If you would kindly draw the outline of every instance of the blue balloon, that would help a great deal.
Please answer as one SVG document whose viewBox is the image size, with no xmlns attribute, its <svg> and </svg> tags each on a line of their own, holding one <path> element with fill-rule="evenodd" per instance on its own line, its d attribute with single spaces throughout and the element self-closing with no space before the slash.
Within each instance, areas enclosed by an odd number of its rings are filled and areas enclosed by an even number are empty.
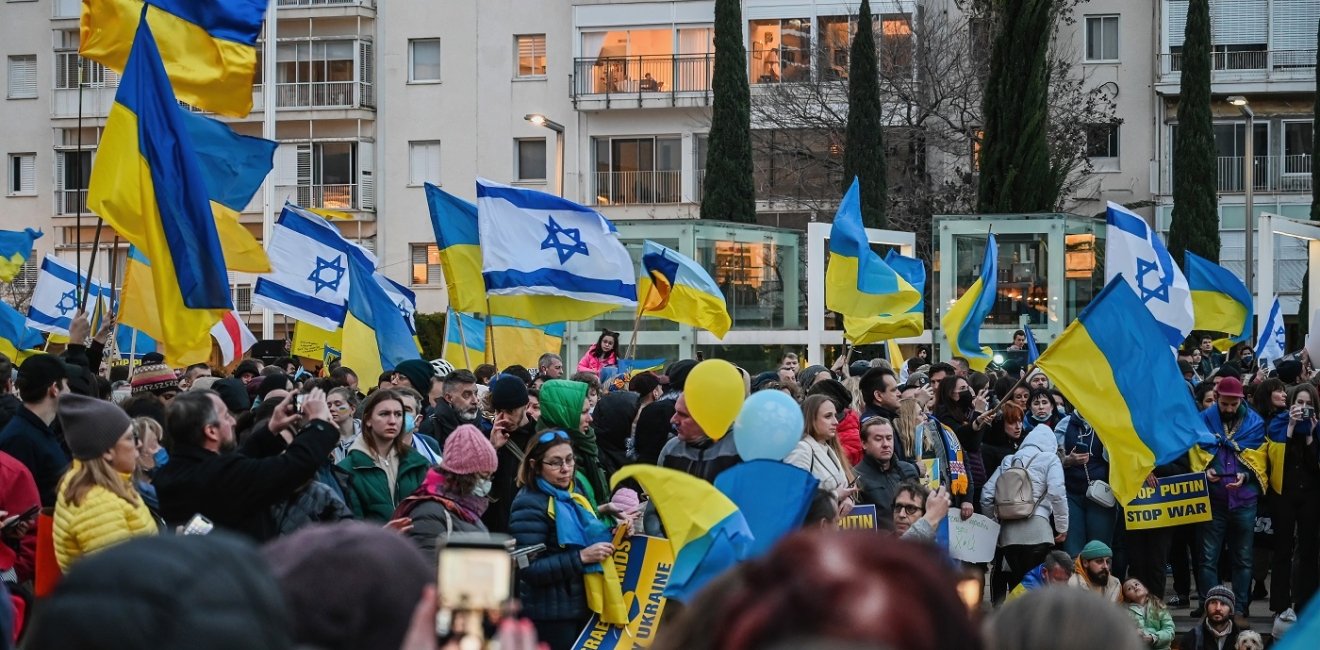
<svg viewBox="0 0 1320 650">
<path fill-rule="evenodd" d="M 804 421 L 800 406 L 791 397 L 779 390 L 761 390 L 748 397 L 733 424 L 733 435 L 739 456 L 745 460 L 760 459 L 781 460 L 791 452 L 803 435 Z"/>
</svg>

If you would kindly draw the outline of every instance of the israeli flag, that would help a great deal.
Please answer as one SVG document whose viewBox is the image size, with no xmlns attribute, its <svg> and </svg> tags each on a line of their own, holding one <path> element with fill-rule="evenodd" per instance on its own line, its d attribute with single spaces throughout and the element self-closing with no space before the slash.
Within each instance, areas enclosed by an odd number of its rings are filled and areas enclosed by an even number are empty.
<svg viewBox="0 0 1320 650">
<path fill-rule="evenodd" d="M 413 291 L 377 272 L 375 278 L 391 301 L 403 316 L 412 334 L 416 335 L 415 315 L 416 311 L 416 297 Z"/>
<path fill-rule="evenodd" d="M 350 280 L 350 260 L 357 259 L 371 269 L 376 267 L 375 257 L 367 250 L 344 239 L 337 229 L 321 217 L 291 204 L 286 204 L 279 218 L 274 225 L 267 251 L 273 271 L 259 277 L 253 291 L 253 304 L 333 332 L 342 325 L 347 308 Z"/>
<path fill-rule="evenodd" d="M 477 197 L 483 272 L 489 295 L 548 296 L 565 297 L 584 302 L 635 308 L 637 300 L 635 266 L 612 223 L 597 211 L 550 194 L 502 185 L 483 179 L 477 179 Z"/>
<path fill-rule="evenodd" d="M 78 311 L 78 304 L 84 287 L 87 283 L 87 277 L 80 274 L 78 270 L 50 254 L 43 259 L 27 314 L 27 326 L 41 331 L 67 335 L 73 315 Z M 96 312 L 103 298 L 109 302 L 112 290 L 106 285 L 93 279 L 88 290 L 86 310 L 89 315 Z"/>
<path fill-rule="evenodd" d="M 1120 274 L 1153 316 L 1173 347 L 1179 347 L 1193 328 L 1194 320 L 1191 295 L 1187 279 L 1175 263 L 1157 233 L 1151 230 L 1142 217 L 1110 201 L 1107 215 L 1105 283 Z"/>
<path fill-rule="evenodd" d="M 1262 367 L 1266 367 L 1268 363 L 1282 358 L 1285 354 L 1285 329 L 1279 301 L 1276 294 L 1267 318 L 1260 323 L 1258 334 L 1258 343 L 1254 354 Z"/>
</svg>

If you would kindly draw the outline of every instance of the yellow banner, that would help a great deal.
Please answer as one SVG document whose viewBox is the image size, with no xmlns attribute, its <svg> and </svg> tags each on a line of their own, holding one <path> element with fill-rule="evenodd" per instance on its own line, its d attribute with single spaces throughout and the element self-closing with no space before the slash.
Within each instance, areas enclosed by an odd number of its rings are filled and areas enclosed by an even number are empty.
<svg viewBox="0 0 1320 650">
<path fill-rule="evenodd" d="M 1125 527 L 1130 530 L 1142 530 L 1210 521 L 1211 515 L 1207 480 L 1204 472 L 1178 475 L 1158 479 L 1155 488 L 1144 484 L 1136 498 L 1124 508 Z"/>
<path fill-rule="evenodd" d="M 342 350 L 342 329 L 332 332 L 301 321 L 296 323 L 291 348 L 291 353 L 296 356 L 322 361 L 326 359 L 326 347 L 330 348 L 336 351 Z"/>
<path fill-rule="evenodd" d="M 674 556 L 669 540 L 639 535 L 625 538 L 617 545 L 613 558 L 620 575 L 624 599 L 629 611 L 629 625 L 621 626 L 602 623 L 594 614 L 574 645 L 572 650 L 629 650 L 635 648 L 648 648 L 655 638 L 666 602 L 662 595 L 672 570 Z"/>
<path fill-rule="evenodd" d="M 867 504 L 865 505 L 855 505 L 847 516 L 843 517 L 839 522 L 839 529 L 854 529 L 875 531 L 878 530 L 877 509 L 875 505 Z"/>
</svg>

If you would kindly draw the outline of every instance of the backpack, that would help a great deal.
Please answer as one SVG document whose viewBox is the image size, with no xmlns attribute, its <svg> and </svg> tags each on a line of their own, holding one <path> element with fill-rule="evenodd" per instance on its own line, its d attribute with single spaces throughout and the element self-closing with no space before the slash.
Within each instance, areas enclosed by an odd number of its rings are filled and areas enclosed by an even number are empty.
<svg viewBox="0 0 1320 650">
<path fill-rule="evenodd" d="M 1017 457 L 1013 458 L 1009 468 L 1001 472 L 995 483 L 994 505 L 996 518 L 1001 521 L 1028 520 L 1043 500 L 1047 490 L 1043 490 L 1040 499 L 1033 499 L 1033 483 L 1028 469 L 1033 461 L 1042 454 L 1038 453 L 1024 464 Z"/>
</svg>

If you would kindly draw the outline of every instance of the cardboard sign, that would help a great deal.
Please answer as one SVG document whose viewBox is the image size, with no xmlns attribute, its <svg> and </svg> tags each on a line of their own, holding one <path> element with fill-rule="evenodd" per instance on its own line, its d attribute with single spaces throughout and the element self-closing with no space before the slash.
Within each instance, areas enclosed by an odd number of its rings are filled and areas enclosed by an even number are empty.
<svg viewBox="0 0 1320 650">
<path fill-rule="evenodd" d="M 666 601 L 662 596 L 672 570 L 674 555 L 668 539 L 643 536 L 631 536 L 623 539 L 617 544 L 613 559 L 619 570 L 624 600 L 629 610 L 629 622 L 627 627 L 603 623 L 595 613 L 573 646 L 573 650 L 625 650 L 650 647 L 660 623 Z"/>
<path fill-rule="evenodd" d="M 985 563 L 993 560 L 998 540 L 1000 525 L 993 520 L 980 514 L 973 514 L 971 518 L 964 521 L 957 509 L 951 509 L 948 516 L 949 548 L 950 557 L 972 563 Z"/>
<path fill-rule="evenodd" d="M 1204 472 L 1158 478 L 1156 488 L 1144 484 L 1137 497 L 1124 508 L 1124 519 L 1127 530 L 1139 530 L 1157 528 L 1210 521 L 1211 515 L 1207 480 Z"/>
<path fill-rule="evenodd" d="M 840 519 L 839 524 L 839 529 L 853 529 L 878 531 L 877 510 L 876 505 L 870 504 L 864 505 L 855 505 L 847 516 Z"/>
</svg>

